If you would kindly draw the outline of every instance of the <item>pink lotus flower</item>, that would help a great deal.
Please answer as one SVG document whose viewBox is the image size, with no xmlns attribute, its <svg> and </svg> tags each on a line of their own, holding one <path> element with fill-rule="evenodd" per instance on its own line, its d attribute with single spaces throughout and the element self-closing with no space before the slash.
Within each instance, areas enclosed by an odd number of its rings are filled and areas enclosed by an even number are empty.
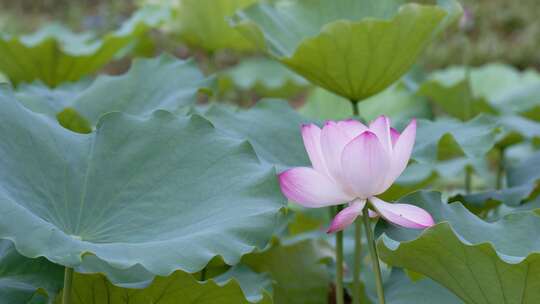
<svg viewBox="0 0 540 304">
<path fill-rule="evenodd" d="M 413 148 L 416 134 L 416 121 L 412 120 L 401 134 L 390 126 L 390 119 L 382 115 L 367 126 L 355 120 L 327 121 L 322 129 L 313 124 L 303 125 L 301 131 L 305 147 L 313 167 L 297 167 L 282 172 L 279 176 L 281 190 L 287 198 L 305 207 L 314 208 L 348 203 L 348 206 L 336 215 L 328 229 L 328 233 L 342 230 L 352 223 L 361 214 L 364 207 L 369 202 L 371 216 L 382 216 L 385 220 L 404 227 L 421 229 L 435 225 L 431 215 L 417 206 L 406 204 L 389 203 L 375 197 L 388 189 L 406 168 Z"/>
</svg>

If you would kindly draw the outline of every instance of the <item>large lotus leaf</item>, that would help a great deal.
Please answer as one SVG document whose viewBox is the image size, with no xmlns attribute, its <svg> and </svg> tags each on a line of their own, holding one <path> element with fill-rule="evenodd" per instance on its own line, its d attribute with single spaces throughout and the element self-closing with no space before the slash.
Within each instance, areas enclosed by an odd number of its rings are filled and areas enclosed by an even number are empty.
<svg viewBox="0 0 540 304">
<path fill-rule="evenodd" d="M 240 34 L 238 31 L 230 26 L 227 20 L 236 10 L 244 8 L 258 1 L 256 0 L 180 0 L 178 9 L 175 20 L 178 24 L 172 27 L 178 31 L 183 40 L 192 46 L 198 47 L 213 52 L 222 49 L 231 49 L 241 51 L 247 51 L 254 50 L 254 45 Z"/>
<path fill-rule="evenodd" d="M 381 115 L 387 115 L 395 122 L 402 124 L 412 118 L 426 118 L 430 117 L 429 108 L 425 100 L 412 94 L 404 85 L 400 83 L 385 90 L 378 94 L 368 98 L 358 105 L 359 115 L 364 121 L 370 121 Z M 352 116 L 352 107 L 349 101 L 326 90 L 318 88 L 315 88 L 307 98 L 306 104 L 299 110 L 305 116 L 315 119 L 325 120 L 332 119 L 344 119 Z"/>
<path fill-rule="evenodd" d="M 32 303 L 46 303 L 48 298 L 53 299 L 61 287 L 63 278 L 63 268 L 50 262 L 43 258 L 31 259 L 25 257 L 19 254 L 14 247 L 12 242 L 3 239 L 0 243 L 0 304 L 27 304 L 33 301 Z"/>
<path fill-rule="evenodd" d="M 198 109 L 204 117 L 211 121 L 215 126 L 227 132 L 231 135 L 243 139 L 248 139 L 261 159 L 269 163 L 283 167 L 301 166 L 310 164 L 303 145 L 300 130 L 302 124 L 309 121 L 302 117 L 283 100 L 266 99 L 257 103 L 257 105 L 248 110 L 244 110 L 236 109 L 222 105 L 216 104 L 205 110 Z"/>
<path fill-rule="evenodd" d="M 31 111 L 19 104 L 9 90 L 1 89 L 0 94 L 1 115 L 0 134 L 0 212 L 5 217 L 0 223 L 0 238 L 12 239 L 20 252 L 27 257 L 43 256 L 55 263 L 71 267 L 81 265 L 82 254 L 92 254 L 115 268 L 127 268 L 139 264 L 154 274 L 167 275 L 178 269 L 190 272 L 199 271 L 213 256 L 220 255 L 227 264 L 236 264 L 242 255 L 265 246 L 271 235 L 285 201 L 280 193 L 274 170 L 260 163 L 249 143 L 229 136 L 198 115 L 178 117 L 166 111 L 158 111 L 143 118 L 115 112 L 102 117 L 95 132 L 88 134 L 78 134 L 62 128 L 43 115 Z"/>
<path fill-rule="evenodd" d="M 74 268 L 75 272 L 82 274 L 101 274 L 107 277 L 108 281 L 116 286 L 131 289 L 139 289 L 147 287 L 150 285 L 156 276 L 143 267 L 139 264 L 137 264 L 128 268 L 124 268 L 120 269 L 111 267 L 108 263 L 100 259 L 94 255 L 84 255 L 81 264 Z"/>
<path fill-rule="evenodd" d="M 153 27 L 159 24 L 169 15 L 169 11 L 155 7 L 149 8 L 139 11 L 118 30 L 105 36 L 100 39 L 90 33 L 77 34 L 57 24 L 47 26 L 30 35 L 18 37 L 14 36 L 0 36 L 0 71 L 6 74 L 13 84 L 17 85 L 22 82 L 30 82 L 36 80 L 40 80 L 46 84 L 53 87 L 67 81 L 75 81 L 86 75 L 92 74 L 97 71 L 112 59 L 115 54 Z"/>
<path fill-rule="evenodd" d="M 317 0 L 306 0 L 302 1 L 275 1 L 270 3 L 262 2 L 237 13 L 234 20 L 237 28 L 260 48 L 311 82 L 350 100 L 362 100 L 385 89 L 407 72 L 426 45 L 460 10 L 459 5 L 453 1 L 443 1 L 442 6 L 432 5 L 405 4 L 400 0 L 371 1 L 343 0 L 333 1 Z"/>
<path fill-rule="evenodd" d="M 537 106 L 539 100 L 536 93 L 540 90 L 540 74 L 533 71 L 520 72 L 510 66 L 495 63 L 476 68 L 457 66 L 432 73 L 419 89 L 419 94 L 426 96 L 441 107 L 446 112 L 463 120 L 468 120 L 482 112 L 500 113 L 505 114 L 510 112 L 521 113 Z"/>
<path fill-rule="evenodd" d="M 129 289 L 142 289 L 148 287 L 157 276 L 147 270 L 139 264 L 133 266 L 126 269 L 113 268 L 110 265 L 93 255 L 83 255 L 82 264 L 74 268 L 75 272 L 83 274 L 101 274 L 107 277 L 109 282 L 116 286 Z M 237 266 L 233 269 L 223 261 L 221 257 L 217 256 L 209 261 L 207 265 L 200 271 L 192 274 L 196 277 L 202 279 L 203 274 L 206 279 L 214 279 L 221 282 L 226 280 L 235 276 Z M 272 288 L 264 288 L 269 291 Z M 253 290 L 248 287 L 247 290 Z"/>
<path fill-rule="evenodd" d="M 260 96 L 264 97 L 287 98 L 299 92 L 309 84 L 304 79 L 287 69 L 277 62 L 273 60 L 265 58 L 250 58 L 243 61 L 237 65 L 223 72 L 220 81 L 224 83 L 231 82 L 237 88 L 244 91 L 250 91 L 254 92 Z"/>
<path fill-rule="evenodd" d="M 271 304 L 272 300 L 270 294 L 261 289 L 270 285 L 269 276 L 257 274 L 246 267 L 242 266 L 237 268 L 233 268 L 227 273 L 214 279 L 203 282 L 199 282 L 190 274 L 178 271 L 167 277 L 157 277 L 151 285 L 143 289 L 130 289 L 114 286 L 102 275 L 75 274 L 72 292 L 72 304 L 106 303 L 111 304 L 145 304 L 149 303 L 172 304 L 180 303 L 185 304 L 223 304 L 236 303 L 240 304 L 259 303 Z M 56 303 L 61 304 L 61 296 L 58 296 Z"/>
<path fill-rule="evenodd" d="M 413 230 L 389 226 L 382 228 L 384 234 L 378 241 L 379 254 L 382 260 L 392 265 L 406 268 L 425 275 L 440 283 L 459 297 L 466 303 L 490 304 L 505 303 L 538 303 L 540 299 L 538 288 L 540 284 L 540 245 L 538 233 L 530 233 L 540 229 L 540 216 L 533 212 L 526 212 L 510 214 L 493 223 L 486 222 L 471 213 L 459 203 L 446 204 L 442 202 L 440 194 L 433 192 L 420 192 L 404 198 L 400 201 L 418 205 L 430 212 L 438 224 L 424 231 Z"/>
<path fill-rule="evenodd" d="M 242 262 L 249 266 L 257 272 L 267 272 L 271 275 L 274 282 L 273 290 L 275 303 L 280 304 L 311 303 L 309 304 L 327 303 L 327 299 L 330 280 L 324 260 L 329 258 L 331 254 L 325 242 L 321 240 L 311 240 L 310 239 L 288 244 L 276 244 L 268 250 L 258 253 L 249 254 L 243 257 Z"/>
<path fill-rule="evenodd" d="M 44 113 L 51 117 L 57 118 L 61 124 L 67 128 L 80 133 L 89 133 L 102 115 L 112 111 L 119 111 L 130 114 L 139 115 L 149 114 L 157 108 L 175 112 L 178 108 L 196 103 L 198 91 L 210 86 L 211 79 L 205 77 L 198 69 L 195 62 L 190 60 L 186 61 L 176 59 L 168 54 L 152 59 L 141 59 L 135 60 L 132 67 L 126 74 L 119 76 L 101 76 L 91 83 L 85 81 L 78 83 L 62 85 L 52 90 L 40 84 L 24 85 L 19 87 L 16 95 L 20 102 L 35 112 Z M 84 128 L 79 127 L 84 124 Z"/>
</svg>

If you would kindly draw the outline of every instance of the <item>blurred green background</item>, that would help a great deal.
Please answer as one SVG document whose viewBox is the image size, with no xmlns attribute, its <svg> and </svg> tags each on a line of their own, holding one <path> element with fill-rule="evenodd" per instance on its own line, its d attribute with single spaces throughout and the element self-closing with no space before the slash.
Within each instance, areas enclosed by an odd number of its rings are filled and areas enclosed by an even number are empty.
<svg viewBox="0 0 540 304">
<path fill-rule="evenodd" d="M 540 68 L 540 19 L 537 14 L 540 10 L 540 1 L 533 0 L 508 1 L 504 0 L 462 0 L 461 2 L 466 12 L 459 30 L 449 30 L 430 46 L 422 58 L 424 65 L 430 69 L 440 68 L 467 63 L 474 66 L 496 61 L 510 64 L 522 69 L 528 67 Z M 134 12 L 140 4 L 157 3 L 170 3 L 174 5 L 175 1 L 167 0 L 132 1 L 126 0 L 105 1 L 93 0 L 44 0 L 40 1 L 30 0 L 0 0 L 0 26 L 4 33 L 21 34 L 35 31 L 42 25 L 51 21 L 64 23 L 76 31 L 90 30 L 100 33 L 116 28 Z M 165 45 L 160 48 L 169 51 L 179 51 L 176 46 Z"/>
</svg>

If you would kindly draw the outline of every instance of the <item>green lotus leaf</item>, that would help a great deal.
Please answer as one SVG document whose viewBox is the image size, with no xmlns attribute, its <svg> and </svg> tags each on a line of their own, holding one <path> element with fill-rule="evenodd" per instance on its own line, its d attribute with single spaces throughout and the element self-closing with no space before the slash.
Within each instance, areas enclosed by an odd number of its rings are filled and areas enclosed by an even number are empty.
<svg viewBox="0 0 540 304">
<path fill-rule="evenodd" d="M 359 116 L 365 121 L 370 121 L 381 115 L 386 115 L 399 124 L 402 125 L 412 118 L 426 118 L 430 117 L 427 101 L 416 96 L 405 87 L 401 82 L 376 95 L 366 99 L 362 103 L 358 104 Z M 316 87 L 307 98 L 306 104 L 299 110 L 303 115 L 314 119 L 325 120 L 331 119 L 340 120 L 352 117 L 352 107 L 349 101 L 330 92 Z"/>
<path fill-rule="evenodd" d="M 141 59 L 135 60 L 130 70 L 122 76 L 101 76 L 92 82 L 84 81 L 80 83 L 67 84 L 51 89 L 39 84 L 23 85 L 19 87 L 16 94 L 19 101 L 34 112 L 44 113 L 58 120 L 61 125 L 73 131 L 81 133 L 88 133 L 93 129 L 101 116 L 107 112 L 118 111 L 135 115 L 146 115 L 157 109 L 175 111 L 184 106 L 194 104 L 197 99 L 197 95 L 200 90 L 211 86 L 211 78 L 206 78 L 198 69 L 195 62 L 190 60 L 186 61 L 176 59 L 168 54 L 152 59 Z"/>
<path fill-rule="evenodd" d="M 526 202 L 516 207 L 504 205 L 500 206 L 497 211 L 491 214 L 488 214 L 487 221 L 495 221 L 509 214 L 533 210 L 537 213 L 540 208 L 540 197 L 537 198 Z"/>
<path fill-rule="evenodd" d="M 263 58 L 250 58 L 243 61 L 237 65 L 223 72 L 220 81 L 232 82 L 236 88 L 245 91 L 251 91 L 263 97 L 286 98 L 298 93 L 304 88 L 306 88 L 308 84 L 304 79 L 284 67 L 275 61 Z"/>
<path fill-rule="evenodd" d="M 460 13 L 461 7 L 454 1 L 443 1 L 440 6 L 434 5 L 405 4 L 400 0 L 372 1 L 341 0 L 337 1 L 313 0 L 285 1 L 261 2 L 235 14 L 233 22 L 238 29 L 257 46 L 288 67 L 314 84 L 350 100 L 362 100 L 383 90 L 405 74 L 428 43 L 444 26 Z"/>
<path fill-rule="evenodd" d="M 105 276 L 110 283 L 118 287 L 129 289 L 142 289 L 151 285 L 156 276 L 147 270 L 139 264 L 133 266 L 126 269 L 113 268 L 108 264 L 94 255 L 83 255 L 82 264 L 74 269 L 77 272 L 83 274 L 101 274 Z M 212 279 L 221 282 L 225 281 L 235 276 L 237 270 L 243 272 L 240 265 L 236 265 L 232 268 L 224 262 L 221 257 L 217 256 L 209 261 L 207 265 L 200 271 L 192 275 L 202 280 L 202 276 L 207 279 Z M 250 287 L 255 287 L 255 285 L 245 286 L 240 286 L 246 289 L 246 294 L 256 294 L 255 290 Z M 271 292 L 271 286 L 265 286 L 264 289 Z M 258 276 L 258 278 L 263 279 L 263 276 Z"/>
<path fill-rule="evenodd" d="M 537 93 L 540 85 L 540 74 L 533 70 L 526 70 L 522 72 L 511 66 L 499 64 L 495 63 L 472 69 L 470 73 L 470 80 L 476 96 L 485 96 L 490 103 L 502 113 L 521 113 L 537 106 L 539 101 Z"/>
<path fill-rule="evenodd" d="M 539 97 L 540 91 L 540 74 L 535 77 L 527 77 L 523 76 L 520 83 L 516 83 L 515 87 L 510 88 L 491 98 L 491 103 L 502 112 L 507 113 L 509 112 L 514 113 L 518 113 L 523 116 L 539 121 L 537 114 L 538 115 L 540 107 L 538 105 L 540 101 Z M 528 75 L 534 75 L 533 73 Z"/>
<path fill-rule="evenodd" d="M 539 122 L 517 115 L 510 114 L 498 117 L 498 121 L 503 129 L 503 131 L 498 140 L 497 147 L 504 148 L 526 140 L 529 141 L 540 140 L 540 122 Z"/>
<path fill-rule="evenodd" d="M 173 30 L 177 31 L 185 42 L 192 46 L 202 48 L 208 51 L 213 52 L 222 49 L 231 49 L 241 51 L 251 51 L 255 48 L 253 44 L 245 38 L 235 29 L 231 27 L 227 21 L 227 18 L 234 14 L 236 10 L 244 8 L 258 1 L 256 0 L 182 0 L 179 5 L 175 19 L 177 24 L 173 25 Z"/>
<path fill-rule="evenodd" d="M 540 197 L 537 196 L 537 189 L 534 184 L 526 184 L 526 185 L 507 188 L 500 190 L 493 190 L 470 194 L 458 195 L 449 198 L 449 202 L 462 202 L 472 212 L 480 216 L 485 220 L 489 222 L 496 221 L 509 214 L 520 212 L 540 209 Z"/>
<path fill-rule="evenodd" d="M 485 115 L 481 115 L 467 122 L 463 122 L 453 119 L 442 118 L 435 121 L 419 120 L 416 141 L 413 153 L 412 158 L 421 163 L 433 163 L 439 160 L 447 160 L 462 157 L 466 157 L 471 160 L 482 159 L 494 146 L 500 130 L 497 120 L 492 117 Z"/>
<path fill-rule="evenodd" d="M 434 189 L 442 191 L 451 190 L 464 191 L 466 187 L 466 175 L 468 170 L 472 172 L 471 189 L 485 189 L 496 182 L 494 174 L 491 170 L 488 160 L 484 158 L 478 158 L 458 157 L 447 160 L 438 160 L 432 163 L 423 163 L 416 162 L 410 166 L 420 167 L 416 169 L 422 172 L 431 172 L 431 178 L 425 181 Z"/>
<path fill-rule="evenodd" d="M 473 207 L 483 209 L 489 206 L 495 206 L 501 204 L 505 204 L 512 207 L 516 207 L 521 205 L 521 203 L 530 198 L 535 188 L 535 183 L 527 183 L 527 184 L 499 190 L 491 190 L 469 194 L 462 195 L 458 195 L 450 199 L 450 201 L 458 201 L 466 203 L 467 207 Z"/>
<path fill-rule="evenodd" d="M 50 262 L 43 258 L 31 259 L 25 257 L 19 254 L 14 247 L 12 242 L 3 239 L 0 243 L 0 304 L 10 304 L 19 303 L 23 304 L 34 303 L 47 303 L 49 299 L 53 299 L 61 287 L 63 278 L 63 268 Z"/>
<path fill-rule="evenodd" d="M 2 73 L 0 71 L 0 84 L 5 83 L 9 83 L 9 79 Z"/>
<path fill-rule="evenodd" d="M 15 85 L 25 82 L 31 82 L 37 79 L 52 87 L 67 81 L 76 81 L 87 75 L 95 73 L 113 58 L 117 53 L 146 32 L 152 27 L 156 26 L 169 16 L 169 11 L 155 7 L 148 7 L 137 12 L 116 31 L 100 38 L 90 33 L 77 34 L 62 26 L 55 24 L 47 26 L 32 34 L 18 37 L 4 35 L 0 36 L 0 69 L 11 81 Z"/>
<path fill-rule="evenodd" d="M 531 110 L 538 105 L 538 93 L 540 89 L 540 74 L 531 70 L 520 72 L 513 67 L 506 65 L 495 63 L 476 68 L 457 66 L 432 73 L 425 82 L 421 84 L 418 93 L 429 98 L 449 114 L 463 120 L 468 120 L 483 112 L 507 114 L 512 113 L 523 113 Z"/>
<path fill-rule="evenodd" d="M 527 158 L 522 160 L 520 163 L 512 165 L 508 169 L 507 176 L 507 183 L 509 187 L 514 187 L 527 184 L 533 183 L 537 183 L 540 179 L 540 172 L 538 169 L 540 165 L 540 152 L 535 152 Z"/>
<path fill-rule="evenodd" d="M 469 120 L 481 113 L 497 113 L 497 111 L 488 103 L 484 97 L 478 97 L 474 96 L 468 80 L 464 79 L 455 83 L 447 83 L 438 79 L 437 78 L 438 74 L 434 74 L 432 79 L 422 83 L 418 91 L 419 95 L 427 97 L 441 108 L 445 112 L 464 121 Z"/>
<path fill-rule="evenodd" d="M 294 304 L 299 303 L 322 304 L 326 304 L 328 295 L 330 278 L 324 260 L 330 258 L 331 251 L 327 249 L 328 247 L 324 241 L 308 239 L 290 243 L 274 244 L 274 246 L 267 250 L 259 253 L 254 253 L 247 255 L 242 258 L 242 262 L 258 272 L 266 272 L 270 274 L 274 282 L 273 289 L 275 303 L 281 303 Z"/>
<path fill-rule="evenodd" d="M 540 299 L 537 287 L 540 283 L 540 248 L 537 234 L 530 232 L 540 230 L 540 215 L 533 212 L 525 212 L 510 214 L 493 223 L 486 222 L 471 213 L 459 203 L 446 204 L 441 201 L 441 194 L 433 192 L 420 192 L 404 198 L 400 202 L 414 203 L 430 212 L 438 224 L 424 231 L 405 229 L 387 225 L 380 228 L 383 233 L 377 244 L 381 259 L 394 266 L 403 267 L 427 276 L 449 289 L 466 303 L 537 303 Z"/>
<path fill-rule="evenodd" d="M 261 163 L 249 143 L 229 136 L 198 115 L 177 116 L 165 111 L 157 111 L 147 117 L 137 117 L 117 112 L 108 114 L 101 118 L 95 131 L 90 134 L 77 134 L 63 128 L 43 115 L 29 110 L 20 104 L 8 89 L 0 88 L 1 119 L 0 130 L 0 211 L 5 217 L 0 223 L 0 239 L 12 239 L 20 253 L 28 257 L 44 256 L 50 261 L 69 267 L 80 266 L 83 255 L 94 255 L 114 268 L 125 269 L 138 264 L 155 275 L 168 275 L 175 270 L 195 272 L 201 269 L 215 256 L 221 256 L 228 265 L 236 264 L 244 254 L 265 246 L 270 238 L 285 202 L 280 192 L 274 169 Z"/>
<path fill-rule="evenodd" d="M 93 255 L 84 255 L 81 264 L 74 268 L 75 272 L 82 274 L 101 274 L 105 276 L 110 283 L 118 287 L 130 289 L 140 289 L 148 287 L 152 282 L 156 276 L 145 268 L 139 264 L 126 268 L 120 269 L 111 267 L 108 263 Z"/>
<path fill-rule="evenodd" d="M 196 110 L 202 115 L 209 120 L 218 128 L 227 132 L 232 136 L 250 141 L 261 160 L 282 167 L 303 166 L 301 165 L 309 166 L 310 162 L 304 148 L 303 142 L 301 137 L 300 128 L 303 123 L 308 122 L 308 120 L 299 115 L 288 105 L 286 101 L 280 100 L 267 99 L 257 103 L 257 105 L 248 110 L 240 110 L 218 104 L 212 105 L 207 110 L 201 109 Z"/>
<path fill-rule="evenodd" d="M 73 283 L 72 296 L 72 304 L 103 303 L 109 303 L 144 304 L 151 303 L 174 304 L 178 303 L 193 304 L 221 304 L 236 303 L 240 304 L 257 303 L 263 303 L 268 304 L 272 303 L 271 294 L 259 288 L 270 285 L 269 276 L 254 273 L 244 265 L 233 269 L 217 278 L 203 282 L 199 282 L 190 274 L 178 271 L 167 277 L 159 277 L 154 280 L 151 285 L 143 289 L 131 289 L 114 286 L 102 275 L 75 274 Z M 61 304 L 61 295 L 55 302 Z"/>
</svg>

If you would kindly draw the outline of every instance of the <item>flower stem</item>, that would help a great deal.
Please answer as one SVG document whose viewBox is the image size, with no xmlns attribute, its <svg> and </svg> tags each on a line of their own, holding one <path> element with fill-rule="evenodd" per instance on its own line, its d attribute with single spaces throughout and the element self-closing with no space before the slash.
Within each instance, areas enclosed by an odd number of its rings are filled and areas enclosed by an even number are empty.
<svg viewBox="0 0 540 304">
<path fill-rule="evenodd" d="M 71 295 L 73 276 L 73 268 L 65 267 L 64 284 L 62 298 L 62 304 L 71 304 Z"/>
<path fill-rule="evenodd" d="M 373 231 L 371 227 L 367 205 L 363 210 L 363 216 L 364 227 L 367 238 L 368 245 L 373 266 L 373 270 L 375 275 L 377 294 L 378 296 L 378 304 L 385 304 L 383 284 L 382 278 L 377 251 L 375 244 L 374 236 Z"/>
<path fill-rule="evenodd" d="M 361 232 L 362 234 L 361 227 L 362 224 L 360 219 L 357 219 L 354 224 L 355 230 L 355 237 L 354 260 L 353 284 L 353 304 L 360 304 L 361 292 L 360 280 L 361 260 Z"/>
<path fill-rule="evenodd" d="M 336 300 L 336 304 L 344 304 L 344 300 L 343 277 L 343 233 L 344 232 L 340 231 L 336 233 L 336 280 L 335 284 L 336 292 L 335 290 Z M 343 209 L 342 205 L 337 206 L 335 214 L 339 213 Z"/>
</svg>

